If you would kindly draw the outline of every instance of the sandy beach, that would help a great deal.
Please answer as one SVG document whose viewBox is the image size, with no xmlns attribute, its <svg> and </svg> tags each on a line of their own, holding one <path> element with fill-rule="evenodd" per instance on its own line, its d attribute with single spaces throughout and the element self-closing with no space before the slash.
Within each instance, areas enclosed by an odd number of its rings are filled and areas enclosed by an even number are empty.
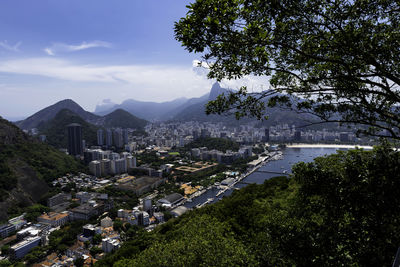
<svg viewBox="0 0 400 267">
<path fill-rule="evenodd" d="M 370 149 L 374 148 L 371 146 L 353 145 L 335 144 L 289 144 L 291 145 L 286 145 L 286 147 L 291 148 L 345 148 L 349 149 L 359 147 L 357 148 Z"/>
</svg>

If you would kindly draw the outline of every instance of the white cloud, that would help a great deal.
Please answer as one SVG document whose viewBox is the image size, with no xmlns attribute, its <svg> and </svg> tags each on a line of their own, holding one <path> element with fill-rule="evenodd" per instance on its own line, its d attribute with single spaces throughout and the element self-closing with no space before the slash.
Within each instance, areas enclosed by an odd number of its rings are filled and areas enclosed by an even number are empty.
<svg viewBox="0 0 400 267">
<path fill-rule="evenodd" d="M 145 99 L 157 101 L 170 100 L 185 95 L 189 97 L 202 95 L 211 89 L 212 82 L 204 76 L 197 75 L 192 69 L 191 66 L 185 67 L 170 65 L 96 65 L 78 64 L 64 59 L 43 57 L 41 58 L 35 58 L 8 60 L 0 62 L 0 72 L 27 75 L 33 75 L 75 82 L 76 86 L 84 87 L 84 83 L 88 88 L 93 84 L 101 84 L 101 86 L 110 88 L 109 93 L 109 97 L 123 92 L 134 94 L 128 97 L 144 100 Z"/>
<path fill-rule="evenodd" d="M 47 54 L 53 56 L 57 53 L 64 52 L 71 52 L 83 50 L 91 48 L 101 47 L 106 48 L 110 48 L 111 44 L 107 42 L 101 41 L 93 41 L 91 42 L 81 42 L 83 43 L 77 45 L 73 45 L 61 43 L 53 43 L 51 47 L 46 47 L 44 50 Z"/>
<path fill-rule="evenodd" d="M 53 56 L 55 55 L 53 51 L 49 48 L 45 48 L 44 50 L 48 55 Z"/>
<path fill-rule="evenodd" d="M 6 40 L 4 41 L 0 41 L 0 47 L 1 47 L 7 50 L 17 52 L 19 51 L 19 47 L 21 44 L 21 42 L 18 42 L 14 45 L 10 45 Z"/>
<path fill-rule="evenodd" d="M 56 79 L 51 83 L 59 83 L 61 88 L 66 81 L 71 81 L 75 83 L 76 88 L 85 88 L 103 87 L 102 99 L 111 97 L 115 100 L 123 100 L 122 98 L 132 98 L 140 100 L 162 101 L 171 100 L 182 96 L 189 97 L 197 97 L 209 92 L 211 86 L 214 81 L 207 79 L 206 73 L 200 73 L 196 71 L 197 67 L 190 66 L 186 67 L 171 65 L 96 65 L 78 64 L 64 59 L 43 57 L 41 58 L 17 59 L 0 62 L 0 72 L 27 75 L 34 75 Z M 221 86 L 236 89 L 243 85 L 247 85 L 250 90 L 257 89 L 266 84 L 265 78 L 249 76 L 239 80 L 222 81 Z M 83 95 L 83 90 L 76 93 Z"/>
</svg>

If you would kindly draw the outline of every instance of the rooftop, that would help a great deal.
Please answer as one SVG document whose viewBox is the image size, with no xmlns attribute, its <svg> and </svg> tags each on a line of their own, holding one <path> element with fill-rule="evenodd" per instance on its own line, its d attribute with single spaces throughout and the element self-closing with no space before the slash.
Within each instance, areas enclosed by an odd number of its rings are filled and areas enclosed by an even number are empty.
<svg viewBox="0 0 400 267">
<path fill-rule="evenodd" d="M 11 249 L 15 250 L 20 248 L 32 242 L 34 242 L 41 239 L 41 237 L 35 236 L 37 237 L 32 237 L 28 238 L 23 241 L 16 244 L 11 247 Z"/>
<path fill-rule="evenodd" d="M 69 214 L 68 213 L 64 213 L 48 212 L 50 213 L 45 213 L 38 217 L 38 219 L 40 218 L 46 220 L 56 221 L 66 217 L 68 217 Z"/>
<path fill-rule="evenodd" d="M 173 193 L 169 195 L 168 194 L 165 198 L 158 200 L 161 202 L 165 202 L 174 203 L 182 199 L 184 197 L 180 194 L 178 193 Z"/>
</svg>

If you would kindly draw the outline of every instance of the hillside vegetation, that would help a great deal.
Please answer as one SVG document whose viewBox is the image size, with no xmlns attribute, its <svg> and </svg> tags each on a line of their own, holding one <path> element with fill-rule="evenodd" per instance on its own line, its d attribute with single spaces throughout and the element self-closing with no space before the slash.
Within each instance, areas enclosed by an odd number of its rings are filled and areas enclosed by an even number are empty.
<svg viewBox="0 0 400 267">
<path fill-rule="evenodd" d="M 62 153 L 48 145 L 40 143 L 32 139 L 25 134 L 16 126 L 0 117 L 0 221 L 7 217 L 7 210 L 14 205 L 24 207 L 40 200 L 41 196 L 45 194 L 48 190 L 47 182 L 49 182 L 56 178 L 69 172 L 76 172 L 83 169 L 83 166 L 70 156 Z"/>
<path fill-rule="evenodd" d="M 293 169 L 293 176 L 272 178 L 261 185 L 250 185 L 214 204 L 188 213 L 161 226 L 151 233 L 139 232 L 119 250 L 98 263 L 98 266 L 196 266 L 391 266 L 400 242 L 400 238 L 397 234 L 400 229 L 399 201 L 400 187 L 400 153 L 383 146 L 370 151 L 353 150 L 319 158 L 310 163 L 299 163 Z"/>
<path fill-rule="evenodd" d="M 98 127 L 87 122 L 83 119 L 77 114 L 67 109 L 63 109 L 57 113 L 55 117 L 49 121 L 45 123 L 41 123 L 38 127 L 40 133 L 46 135 L 47 143 L 57 148 L 66 148 L 68 142 L 67 125 L 74 123 L 79 123 L 82 127 L 82 132 L 83 138 L 89 146 L 92 145 L 97 145 L 97 133 Z"/>
<path fill-rule="evenodd" d="M 104 116 L 104 126 L 106 127 L 113 128 L 111 127 L 118 128 L 126 128 L 139 129 L 143 129 L 145 125 L 146 127 L 147 121 L 142 119 L 141 119 L 122 109 L 117 109 L 111 113 Z"/>
<path fill-rule="evenodd" d="M 224 152 L 226 152 L 226 150 L 238 151 L 240 146 L 239 145 L 239 144 L 231 140 L 222 138 L 215 138 L 208 137 L 204 138 L 201 138 L 197 139 L 186 145 L 185 144 L 185 149 L 190 149 L 194 148 L 207 147 L 209 151 L 214 149 L 217 150 Z"/>
<path fill-rule="evenodd" d="M 86 121 L 93 123 L 99 120 L 100 117 L 85 110 L 75 102 L 70 99 L 65 99 L 43 109 L 39 111 L 22 121 L 16 122 L 16 125 L 23 129 L 30 129 L 38 127 L 40 124 L 45 123 L 52 119 L 63 109 L 67 109 L 78 115 Z"/>
</svg>

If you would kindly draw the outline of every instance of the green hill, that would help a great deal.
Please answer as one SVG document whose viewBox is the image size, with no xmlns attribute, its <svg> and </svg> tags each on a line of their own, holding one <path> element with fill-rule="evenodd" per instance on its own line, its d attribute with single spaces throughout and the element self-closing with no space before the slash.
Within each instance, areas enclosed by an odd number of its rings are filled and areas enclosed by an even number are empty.
<svg viewBox="0 0 400 267">
<path fill-rule="evenodd" d="M 83 119 L 77 114 L 72 111 L 67 109 L 63 109 L 57 113 L 55 117 L 49 121 L 41 124 L 37 127 L 40 133 L 46 135 L 47 139 L 47 143 L 57 148 L 66 148 L 68 140 L 67 129 L 67 125 L 73 123 L 77 123 L 82 126 L 82 130 L 83 138 L 86 142 L 87 145 L 97 145 L 97 131 L 99 128 L 87 122 Z"/>
<path fill-rule="evenodd" d="M 200 138 L 191 142 L 183 147 L 188 150 L 194 148 L 207 147 L 209 151 L 210 150 L 218 150 L 224 152 L 226 152 L 226 150 L 238 151 L 240 146 L 239 145 L 239 144 L 231 140 L 222 138 L 213 138 L 210 137 L 206 138 Z"/>
<path fill-rule="evenodd" d="M 380 147 L 370 151 L 353 150 L 319 158 L 310 163 L 300 163 L 294 166 L 292 178 L 282 177 L 273 178 L 260 185 L 251 184 L 216 203 L 187 213 L 176 219 L 171 220 L 150 232 L 127 229 L 126 234 L 132 238 L 113 254 L 98 262 L 96 266 L 287 266 L 391 266 L 400 242 L 398 233 L 400 229 L 399 201 L 400 187 L 400 154 L 387 147 Z"/>
<path fill-rule="evenodd" d="M 47 183 L 58 177 L 70 172 L 75 172 L 84 169 L 81 165 L 71 157 L 47 145 L 34 140 L 25 134 L 16 126 L 0 117 L 0 221 L 7 219 L 7 211 L 12 207 L 22 207 L 29 206 L 33 203 L 39 201 L 42 196 L 48 192 L 48 188 Z"/>
<path fill-rule="evenodd" d="M 122 109 L 117 109 L 111 113 L 104 116 L 104 124 L 103 122 L 104 127 L 109 128 L 126 128 L 139 129 L 143 129 L 144 127 L 148 122 L 145 120 L 141 119 Z"/>
<path fill-rule="evenodd" d="M 54 118 L 57 113 L 64 109 L 67 109 L 77 114 L 86 121 L 93 123 L 100 119 L 100 117 L 85 110 L 75 102 L 71 99 L 65 99 L 43 109 L 39 111 L 22 121 L 16 122 L 17 126 L 18 126 L 22 129 L 30 129 L 38 127 L 41 123 L 45 123 Z"/>
</svg>

